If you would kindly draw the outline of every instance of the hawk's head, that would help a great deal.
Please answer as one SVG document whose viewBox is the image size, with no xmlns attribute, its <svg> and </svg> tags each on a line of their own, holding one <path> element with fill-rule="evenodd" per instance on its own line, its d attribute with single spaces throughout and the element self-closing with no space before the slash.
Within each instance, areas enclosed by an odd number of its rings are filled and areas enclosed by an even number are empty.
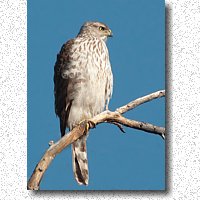
<svg viewBox="0 0 200 200">
<path fill-rule="evenodd" d="M 88 22 L 84 23 L 80 30 L 79 34 L 87 34 L 92 35 L 96 37 L 100 37 L 101 39 L 106 40 L 108 36 L 109 37 L 112 37 L 112 32 L 109 28 L 108 26 L 103 23 L 97 22 Z"/>
</svg>

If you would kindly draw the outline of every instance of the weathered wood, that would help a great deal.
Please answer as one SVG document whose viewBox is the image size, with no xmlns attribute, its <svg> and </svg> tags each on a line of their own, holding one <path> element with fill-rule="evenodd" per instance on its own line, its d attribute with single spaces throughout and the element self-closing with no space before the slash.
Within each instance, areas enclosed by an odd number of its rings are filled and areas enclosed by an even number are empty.
<svg viewBox="0 0 200 200">
<path fill-rule="evenodd" d="M 117 109 L 113 112 L 107 110 L 99 114 L 87 121 L 83 121 L 67 134 L 62 137 L 58 142 L 54 143 L 51 140 L 49 149 L 45 153 L 35 168 L 31 177 L 28 182 L 27 188 L 30 190 L 39 190 L 39 186 L 43 176 L 45 172 L 48 168 L 55 156 L 62 151 L 66 147 L 71 144 L 84 134 L 90 129 L 101 123 L 111 123 L 117 126 L 123 131 L 122 125 L 132 128 L 159 135 L 165 140 L 165 128 L 156 126 L 151 124 L 128 119 L 122 116 L 122 114 L 133 109 L 134 108 L 142 104 L 150 101 L 157 98 L 164 97 L 165 95 L 165 90 L 161 90 L 137 99 Z"/>
</svg>

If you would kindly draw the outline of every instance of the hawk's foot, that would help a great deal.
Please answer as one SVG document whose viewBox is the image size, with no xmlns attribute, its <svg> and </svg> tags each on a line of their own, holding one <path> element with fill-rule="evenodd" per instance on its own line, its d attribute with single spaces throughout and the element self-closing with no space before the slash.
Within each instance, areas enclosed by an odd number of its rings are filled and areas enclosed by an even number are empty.
<svg viewBox="0 0 200 200">
<path fill-rule="evenodd" d="M 84 126 L 85 128 L 85 134 L 87 134 L 88 133 L 90 128 L 95 128 L 96 126 L 97 125 L 93 122 L 89 120 L 83 120 L 78 124 Z"/>
<path fill-rule="evenodd" d="M 93 128 L 91 129 L 96 128 L 96 123 L 92 121 L 88 120 L 89 128 Z"/>
</svg>

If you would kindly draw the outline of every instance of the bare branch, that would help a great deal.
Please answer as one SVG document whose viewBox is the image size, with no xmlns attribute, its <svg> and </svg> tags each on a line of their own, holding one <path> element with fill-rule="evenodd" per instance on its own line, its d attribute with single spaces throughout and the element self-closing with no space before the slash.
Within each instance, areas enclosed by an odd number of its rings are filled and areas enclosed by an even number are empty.
<svg viewBox="0 0 200 200">
<path fill-rule="evenodd" d="M 134 108 L 144 103 L 148 102 L 157 98 L 160 98 L 165 96 L 165 90 L 162 90 L 155 92 L 151 94 L 145 96 L 137 99 L 115 110 L 118 112 L 121 114 L 122 114 L 133 109 Z"/>
<path fill-rule="evenodd" d="M 29 190 L 39 190 L 39 186 L 42 178 L 45 172 L 50 164 L 57 154 L 61 152 L 62 150 L 75 141 L 80 137 L 85 134 L 86 130 L 86 125 L 89 124 L 89 129 L 96 127 L 97 124 L 104 123 L 111 123 L 116 125 L 123 133 L 122 125 L 147 132 L 160 135 L 164 140 L 165 136 L 165 128 L 161 127 L 155 126 L 151 124 L 128 119 L 120 115 L 144 103 L 152 100 L 157 98 L 165 96 L 165 92 L 166 91 L 162 90 L 151 94 L 137 99 L 131 102 L 126 105 L 119 108 L 114 112 L 108 110 L 103 112 L 99 114 L 87 121 L 82 122 L 78 125 L 71 131 L 60 139 L 58 142 L 54 143 L 51 140 L 49 149 L 45 153 L 41 160 L 37 165 L 31 177 L 28 182 L 28 186 L 27 186 Z"/>
<path fill-rule="evenodd" d="M 125 131 L 122 125 L 116 122 L 108 122 L 115 125 L 119 128 L 121 132 L 125 133 Z"/>
<path fill-rule="evenodd" d="M 114 112 L 112 112 L 108 110 L 97 115 L 91 119 L 88 121 L 90 121 L 96 125 L 98 124 L 107 122 L 108 123 L 112 123 L 116 125 L 116 123 L 132 128 L 140 130 L 151 133 L 160 135 L 164 140 L 165 136 L 165 128 L 156 126 L 149 123 L 141 122 L 135 120 L 131 120 L 124 117 L 116 111 Z M 92 128 L 94 127 L 89 127 Z"/>
<path fill-rule="evenodd" d="M 76 127 L 70 132 L 64 136 L 57 142 L 55 144 L 51 142 L 51 145 L 44 155 L 40 161 L 37 165 L 31 177 L 28 182 L 28 189 L 31 190 L 39 190 L 39 185 L 44 174 L 50 164 L 57 154 L 59 153 L 70 144 L 77 140 L 79 137 L 83 135 L 85 130 L 85 125 L 83 121 L 79 126 Z"/>
</svg>

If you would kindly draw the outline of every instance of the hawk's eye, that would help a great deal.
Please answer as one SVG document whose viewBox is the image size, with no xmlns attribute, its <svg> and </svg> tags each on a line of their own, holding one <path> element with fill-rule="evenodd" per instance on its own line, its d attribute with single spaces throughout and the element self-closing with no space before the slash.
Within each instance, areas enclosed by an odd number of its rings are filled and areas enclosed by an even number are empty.
<svg viewBox="0 0 200 200">
<path fill-rule="evenodd" d="M 105 28 L 101 26 L 99 28 L 100 32 L 101 31 L 105 30 Z"/>
</svg>

